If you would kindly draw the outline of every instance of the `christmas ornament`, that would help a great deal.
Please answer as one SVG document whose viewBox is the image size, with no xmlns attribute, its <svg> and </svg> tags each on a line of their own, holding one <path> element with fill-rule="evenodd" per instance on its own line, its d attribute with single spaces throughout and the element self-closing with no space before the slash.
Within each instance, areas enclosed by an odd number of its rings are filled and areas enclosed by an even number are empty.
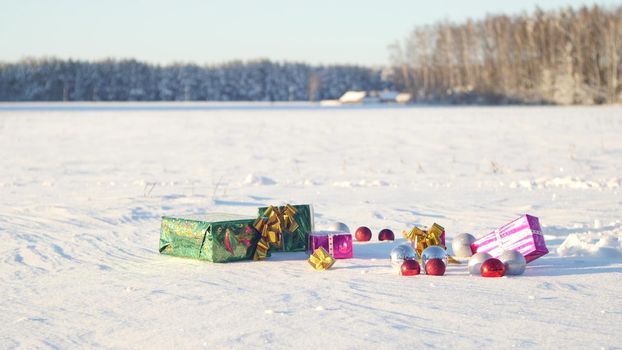
<svg viewBox="0 0 622 350">
<path fill-rule="evenodd" d="M 474 236 L 468 233 L 462 233 L 453 238 L 452 242 L 452 246 L 453 254 L 458 257 L 469 257 L 473 254 L 470 246 L 476 239 Z"/>
<path fill-rule="evenodd" d="M 357 229 L 355 233 L 355 237 L 357 241 L 368 241 L 370 240 L 372 236 L 372 232 L 371 231 L 368 227 L 362 226 Z"/>
<path fill-rule="evenodd" d="M 419 263 L 415 260 L 404 260 L 400 268 L 400 274 L 403 276 L 411 276 L 420 274 L 420 267 Z"/>
<path fill-rule="evenodd" d="M 481 275 L 484 277 L 504 277 L 506 270 L 505 265 L 499 259 L 495 258 L 490 258 L 483 262 L 480 269 Z"/>
<path fill-rule="evenodd" d="M 431 246 L 426 248 L 421 255 L 421 264 L 425 269 L 428 260 L 433 259 L 441 259 L 446 266 L 448 262 L 448 256 L 445 250 L 440 246 Z"/>
<path fill-rule="evenodd" d="M 520 252 L 513 250 L 506 250 L 499 256 L 499 260 L 504 263 L 506 270 L 506 275 L 520 275 L 524 273 L 526 266 L 526 260 L 524 256 Z"/>
<path fill-rule="evenodd" d="M 331 256 L 329 254 L 323 247 L 320 247 L 315 250 L 308 260 L 309 264 L 316 270 L 324 270 L 328 269 L 335 263 L 335 259 Z"/>
<path fill-rule="evenodd" d="M 380 231 L 378 235 L 378 240 L 381 241 L 387 241 L 387 240 L 391 241 L 395 240 L 394 233 L 389 229 L 384 229 Z"/>
<path fill-rule="evenodd" d="M 399 270 L 401 266 L 405 260 L 419 260 L 419 257 L 415 250 L 410 245 L 406 244 L 402 244 L 394 247 L 390 253 L 390 259 L 391 265 L 394 270 Z"/>
<path fill-rule="evenodd" d="M 350 233 L 350 229 L 349 228 L 345 223 L 339 222 L 334 222 L 329 226 L 328 231 L 343 232 Z"/>
<path fill-rule="evenodd" d="M 446 270 L 446 263 L 447 262 L 442 259 L 438 258 L 431 258 L 433 259 L 428 259 L 425 265 L 425 271 L 427 275 L 440 276 L 444 275 L 444 274 Z"/>
<path fill-rule="evenodd" d="M 468 270 L 471 275 L 480 275 L 481 273 L 480 268 L 483 262 L 493 257 L 490 254 L 486 253 L 477 253 L 473 255 L 469 258 L 468 265 Z"/>
</svg>

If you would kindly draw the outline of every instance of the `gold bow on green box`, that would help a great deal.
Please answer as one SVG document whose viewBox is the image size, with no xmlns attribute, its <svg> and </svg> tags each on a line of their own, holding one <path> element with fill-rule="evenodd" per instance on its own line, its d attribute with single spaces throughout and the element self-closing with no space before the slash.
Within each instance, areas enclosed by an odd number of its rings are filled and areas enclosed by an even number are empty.
<svg viewBox="0 0 622 350">
<path fill-rule="evenodd" d="M 292 205 L 288 204 L 280 207 L 272 206 L 259 209 L 259 215 L 252 226 L 260 233 L 261 237 L 254 256 L 254 260 L 260 260 L 266 257 L 268 250 L 273 251 L 302 251 L 306 250 L 307 239 L 308 235 L 313 229 L 313 213 L 310 205 Z"/>
<path fill-rule="evenodd" d="M 283 243 L 283 236 L 284 232 L 294 232 L 299 226 L 294 219 L 297 212 L 296 208 L 295 208 L 289 204 L 281 208 L 272 206 L 268 207 L 260 217 L 256 219 L 254 226 L 266 241 L 275 246 L 282 247 Z"/>
</svg>

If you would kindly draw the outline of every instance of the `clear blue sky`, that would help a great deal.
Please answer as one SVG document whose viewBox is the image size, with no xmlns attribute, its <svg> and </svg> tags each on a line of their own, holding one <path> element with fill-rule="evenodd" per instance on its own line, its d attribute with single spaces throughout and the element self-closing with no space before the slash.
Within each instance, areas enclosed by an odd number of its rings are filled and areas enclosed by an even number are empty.
<svg viewBox="0 0 622 350">
<path fill-rule="evenodd" d="M 380 1 L 322 0 L 307 1 L 289 0 L 226 1 L 192 0 L 0 0 L 0 61 L 14 61 L 24 57 L 53 56 L 63 58 L 98 59 L 110 57 L 119 58 L 132 58 L 159 63 L 181 62 L 214 63 L 235 59 L 269 58 L 276 60 L 301 61 L 313 63 L 353 63 L 369 65 L 384 64 L 388 61 L 387 45 L 405 37 L 415 25 L 430 24 L 441 20 L 462 21 L 468 18 L 482 18 L 488 13 L 516 14 L 534 9 L 536 5 L 546 9 L 597 3 L 607 6 L 621 4 L 622 1 L 558 0 L 539 1 L 525 0 L 384 0 Z"/>
</svg>

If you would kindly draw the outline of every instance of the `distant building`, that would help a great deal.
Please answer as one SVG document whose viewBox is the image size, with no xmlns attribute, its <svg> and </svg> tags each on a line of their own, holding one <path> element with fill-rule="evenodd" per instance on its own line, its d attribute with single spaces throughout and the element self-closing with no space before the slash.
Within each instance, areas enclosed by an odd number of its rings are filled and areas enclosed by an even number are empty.
<svg viewBox="0 0 622 350">
<path fill-rule="evenodd" d="M 395 102 L 400 103 L 406 103 L 411 102 L 412 98 L 412 96 L 410 93 L 406 93 L 402 92 L 403 93 L 399 93 L 395 98 Z"/>
<path fill-rule="evenodd" d="M 321 103 L 324 105 L 334 105 L 335 103 L 342 104 L 364 104 L 371 103 L 369 104 L 380 103 L 407 103 L 411 101 L 411 94 L 407 93 L 401 93 L 397 91 L 388 91 L 373 91 L 369 92 L 363 91 L 348 91 L 341 96 L 339 100 L 321 101 L 327 103 Z"/>
<path fill-rule="evenodd" d="M 366 96 L 367 96 L 367 92 L 363 91 L 348 91 L 339 98 L 339 102 L 343 104 L 354 104 L 363 103 Z"/>
</svg>

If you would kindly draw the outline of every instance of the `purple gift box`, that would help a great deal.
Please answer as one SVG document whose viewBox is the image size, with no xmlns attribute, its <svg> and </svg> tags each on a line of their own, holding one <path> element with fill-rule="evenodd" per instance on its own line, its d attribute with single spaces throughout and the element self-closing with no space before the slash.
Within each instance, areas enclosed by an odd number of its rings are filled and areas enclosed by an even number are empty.
<svg viewBox="0 0 622 350">
<path fill-rule="evenodd" d="M 470 245 L 473 253 L 484 252 L 488 253 L 497 259 L 504 250 L 515 250 L 521 253 L 525 258 L 527 263 L 541 257 L 549 252 L 547 248 L 542 234 L 540 225 L 537 217 L 526 214 L 488 234 L 478 239 Z"/>
<path fill-rule="evenodd" d="M 334 259 L 345 259 L 353 257 L 353 252 L 352 235 L 346 232 L 328 231 L 316 231 L 310 233 L 308 238 L 307 253 L 312 253 L 316 248 L 323 247 Z"/>
</svg>

